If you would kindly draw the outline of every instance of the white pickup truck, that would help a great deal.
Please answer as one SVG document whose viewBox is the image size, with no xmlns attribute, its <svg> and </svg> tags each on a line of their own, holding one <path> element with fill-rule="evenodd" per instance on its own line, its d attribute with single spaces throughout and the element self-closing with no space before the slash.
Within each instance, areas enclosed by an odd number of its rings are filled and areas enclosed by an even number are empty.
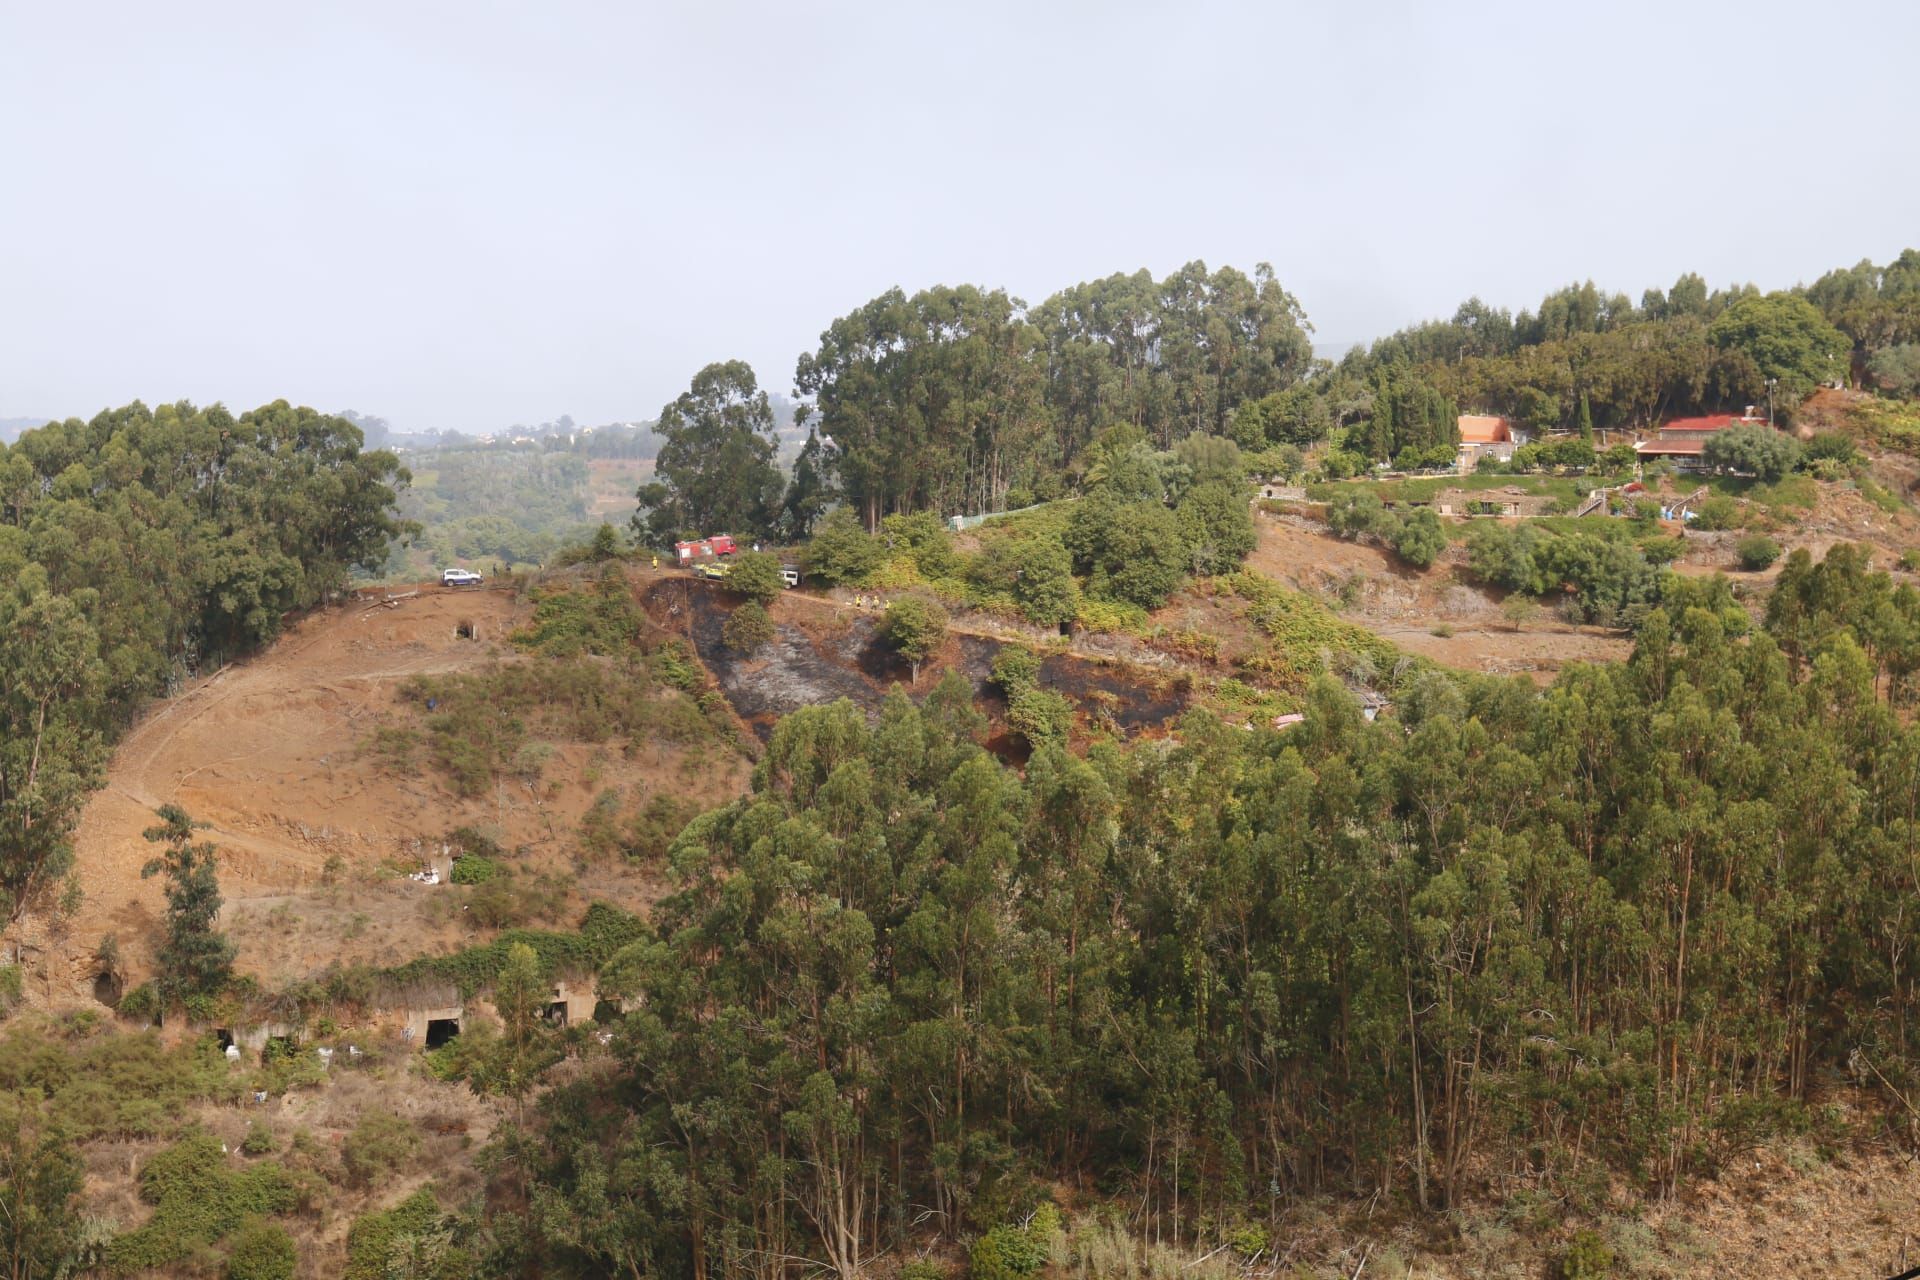
<svg viewBox="0 0 1920 1280">
<path fill-rule="evenodd" d="M 465 569 L 450 568 L 443 571 L 441 579 L 443 586 L 452 587 L 482 585 L 483 576 L 477 572 Z"/>
</svg>

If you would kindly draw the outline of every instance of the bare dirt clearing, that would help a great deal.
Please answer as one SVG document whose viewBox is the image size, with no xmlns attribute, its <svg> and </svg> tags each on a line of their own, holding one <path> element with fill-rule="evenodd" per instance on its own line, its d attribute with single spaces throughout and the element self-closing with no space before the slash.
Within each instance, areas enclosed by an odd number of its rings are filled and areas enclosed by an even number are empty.
<svg viewBox="0 0 1920 1280">
<path fill-rule="evenodd" d="M 1452 667 L 1498 674 L 1526 674 L 1543 684 L 1568 663 L 1625 659 L 1632 645 L 1624 633 L 1604 628 L 1567 624 L 1545 615 L 1516 629 L 1501 618 L 1498 598 L 1464 579 L 1462 553 L 1453 548 L 1432 571 L 1420 572 L 1403 565 L 1389 550 L 1342 540 L 1302 517 L 1261 515 L 1255 520 L 1260 540 L 1246 567 L 1280 583 L 1322 598 L 1342 616 L 1410 652 Z"/>
<path fill-rule="evenodd" d="M 686 754 L 665 744 L 556 744 L 539 783 L 502 782 L 481 798 L 457 797 L 428 764 L 399 770 L 366 749 L 377 728 L 397 713 L 399 690 L 414 677 L 483 669 L 514 654 L 506 639 L 526 610 L 510 590 L 448 591 L 430 587 L 388 609 L 355 602 L 306 616 L 267 652 L 223 670 L 151 710 L 122 741 L 75 834 L 76 865 L 86 903 L 58 938 L 39 930 L 37 945 L 68 953 L 45 971 L 73 975 L 66 991 L 52 980 L 35 997 L 60 1005 L 89 992 L 91 955 L 104 934 L 116 934 L 134 982 L 146 975 L 163 908 L 160 883 L 138 874 L 155 847 L 141 837 L 158 805 L 175 802 L 210 826 L 204 837 L 219 845 L 226 923 L 239 946 L 238 968 L 275 987 L 337 960 L 387 963 L 456 947 L 473 934 L 450 904 L 453 886 L 415 884 L 402 874 L 441 856 L 443 835 L 462 825 L 484 830 L 507 849 L 525 849 L 519 865 L 530 871 L 572 867 L 576 831 L 597 794 L 616 787 L 635 798 L 664 785 L 720 801 L 744 785 L 744 765 L 737 757 L 705 766 L 697 786 L 689 786 Z M 622 867 L 588 868 L 572 891 L 639 906 L 653 897 L 652 880 Z"/>
</svg>

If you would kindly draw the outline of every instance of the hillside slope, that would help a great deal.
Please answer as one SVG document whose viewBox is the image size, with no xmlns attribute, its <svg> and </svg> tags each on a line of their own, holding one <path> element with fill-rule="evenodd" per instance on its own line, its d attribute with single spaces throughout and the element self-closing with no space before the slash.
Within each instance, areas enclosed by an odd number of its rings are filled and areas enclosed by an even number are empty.
<svg viewBox="0 0 1920 1280">
<path fill-rule="evenodd" d="M 400 769 L 370 749 L 377 728 L 395 719 L 402 688 L 415 677 L 480 671 L 515 654 L 506 639 L 528 610 L 511 590 L 452 591 L 429 587 L 386 608 L 377 594 L 305 617 L 265 653 L 212 675 L 151 710 L 122 741 L 76 832 L 74 852 L 85 904 L 58 936 L 42 925 L 34 942 L 66 953 L 67 990 L 52 981 L 34 996 L 55 1006 L 90 997 L 95 951 L 103 935 L 115 935 L 134 983 L 147 976 L 163 908 L 160 883 L 139 876 L 155 848 L 141 837 L 158 805 L 177 802 L 202 823 L 220 851 L 225 924 L 239 945 L 238 967 L 275 987 L 337 962 L 390 962 L 455 946 L 471 929 L 436 903 L 436 889 L 404 878 L 443 853 L 443 837 L 456 827 L 474 827 L 520 855 L 527 870 L 571 869 L 574 833 L 595 797 L 607 788 L 681 787 L 681 749 L 657 742 L 627 754 L 595 744 L 555 742 L 537 788 L 516 778 L 481 797 L 460 797 L 426 763 Z M 577 893 L 626 901 L 647 900 L 652 884 L 618 866 L 580 876 Z M 722 761 L 701 784 L 722 799 L 744 784 L 744 763 Z"/>
</svg>

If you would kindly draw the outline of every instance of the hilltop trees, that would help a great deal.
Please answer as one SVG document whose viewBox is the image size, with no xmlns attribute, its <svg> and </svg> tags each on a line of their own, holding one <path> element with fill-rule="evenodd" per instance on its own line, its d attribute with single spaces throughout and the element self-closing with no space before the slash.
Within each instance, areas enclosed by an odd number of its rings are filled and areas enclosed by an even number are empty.
<svg viewBox="0 0 1920 1280">
<path fill-rule="evenodd" d="M 1250 452 L 1328 444 L 1315 460 L 1328 476 L 1349 475 L 1381 461 L 1419 469 L 1453 462 L 1460 410 L 1501 414 L 1536 432 L 1575 431 L 1588 442 L 1602 430 L 1648 426 L 1666 418 L 1759 402 L 1773 378 L 1786 402 L 1847 371 L 1847 347 L 1892 391 L 1909 386 L 1901 345 L 1920 341 L 1920 256 L 1910 250 L 1884 269 L 1865 264 L 1804 289 L 1763 295 L 1750 285 L 1712 289 L 1695 273 L 1643 294 L 1641 305 L 1585 282 L 1563 287 L 1517 315 L 1471 298 L 1449 318 L 1410 327 L 1332 363 L 1314 360 L 1305 313 L 1264 263 L 1250 275 L 1194 262 L 1158 281 L 1145 271 L 1075 284 L 1031 306 L 1003 291 L 964 286 L 888 291 L 832 322 L 796 364 L 795 388 L 814 401 L 800 412 L 811 433 L 782 496 L 764 467 L 772 452 L 747 448 L 731 461 L 720 442 L 754 437 L 694 430 L 679 455 L 662 448 L 660 480 L 641 492 L 641 526 L 660 538 L 676 523 L 806 535 L 839 502 L 872 534 L 890 514 L 991 512 L 1105 485 L 1115 496 L 1174 499 L 1208 478 L 1177 469 L 1215 461 L 1229 442 Z M 728 412 L 695 389 L 700 406 L 666 414 L 663 434 Z M 740 504 L 700 499 L 704 475 L 733 476 Z M 1185 458 L 1177 448 L 1190 439 L 1208 440 L 1209 454 Z M 751 373 L 734 406 L 751 419 Z"/>
<path fill-rule="evenodd" d="M 1746 296 L 1734 302 L 1710 324 L 1708 338 L 1717 348 L 1734 350 L 1751 360 L 1763 378 L 1777 380 L 1780 392 L 1796 403 L 1821 383 L 1840 377 L 1847 369 L 1846 355 L 1851 344 L 1805 297 L 1777 292 L 1762 296 Z"/>
<path fill-rule="evenodd" d="M 820 432 L 834 441 L 833 471 L 840 495 L 873 532 L 883 517 L 894 512 L 998 510 L 1015 478 L 1031 473 L 1034 451 L 1043 434 L 1042 369 L 1037 357 L 1039 335 L 1024 317 L 1024 305 L 1001 291 L 945 286 L 907 296 L 896 287 L 832 324 L 821 335 L 819 349 L 799 357 L 795 387 L 816 398 Z"/>
<path fill-rule="evenodd" d="M 1912 395 L 1920 392 L 1920 343 L 1908 343 L 1903 345 L 1888 347 L 1876 353 L 1869 363 L 1869 369 L 1876 383 L 1885 390 L 1897 395 Z"/>
<path fill-rule="evenodd" d="M 1065 289 L 1033 308 L 1031 321 L 1043 336 L 1047 357 L 1047 403 L 1052 411 L 1056 457 L 1067 466 L 1107 425 L 1127 423 L 1164 450 L 1190 434 L 1222 434 L 1238 406 L 1287 390 L 1308 373 L 1313 360 L 1304 313 L 1267 264 L 1259 264 L 1251 277 L 1231 267 L 1211 271 L 1197 260 L 1157 282 L 1148 273 L 1118 274 Z"/>
<path fill-rule="evenodd" d="M 1293 387 L 1311 368 L 1311 351 L 1299 306 L 1263 264 L 1252 276 L 1195 262 L 1157 283 L 1145 272 L 1074 286 L 1031 308 L 1003 293 L 969 287 L 929 289 L 909 297 L 896 288 L 833 323 L 798 364 L 795 386 L 816 398 L 819 431 L 835 444 L 828 462 L 838 492 L 872 532 L 887 514 L 928 509 L 941 513 L 1000 510 L 1014 487 L 1058 493 L 1060 477 L 1079 471 L 1095 438 L 1118 423 L 1164 451 L 1192 435 L 1223 435 L 1235 409 Z"/>
<path fill-rule="evenodd" d="M 0 564 L 10 557 L 42 566 L 48 591 L 74 601 L 95 629 L 107 675 L 106 697 L 119 713 L 163 684 L 167 676 L 271 640 L 287 612 L 314 604 L 345 584 L 351 568 L 381 565 L 391 541 L 412 531 L 395 517 L 396 489 L 409 478 L 392 453 L 362 451 L 359 430 L 344 420 L 278 402 L 236 417 L 218 404 L 202 410 L 184 402 L 151 410 L 139 403 L 82 422 L 74 418 L 26 433 L 10 448 L 0 449 Z"/>
<path fill-rule="evenodd" d="M 656 458 L 655 480 L 636 491 L 640 508 L 631 521 L 636 534 L 657 546 L 680 537 L 726 532 L 745 538 L 770 531 L 777 519 L 783 482 L 774 462 L 776 444 L 773 415 L 766 393 L 759 388 L 751 367 L 739 360 L 708 365 L 694 376 L 689 390 L 663 408 L 655 430 L 663 442 Z"/>
<path fill-rule="evenodd" d="M 1883 268 L 1866 259 L 1850 268 L 1828 272 L 1805 291 L 1808 299 L 1821 309 L 1829 322 L 1849 337 L 1854 355 L 1870 363 L 1876 353 L 1904 344 L 1920 343 L 1920 250 L 1908 248 Z"/>
</svg>

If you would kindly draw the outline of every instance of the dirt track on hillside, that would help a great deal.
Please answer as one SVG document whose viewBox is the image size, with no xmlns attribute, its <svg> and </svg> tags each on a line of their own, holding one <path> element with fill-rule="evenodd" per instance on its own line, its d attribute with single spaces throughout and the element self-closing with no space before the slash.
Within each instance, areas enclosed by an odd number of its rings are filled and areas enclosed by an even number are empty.
<svg viewBox="0 0 1920 1280">
<path fill-rule="evenodd" d="M 73 845 L 85 904 L 61 936 L 49 936 L 46 920 L 33 921 L 24 936 L 31 951 L 51 949 L 66 959 L 42 967 L 34 998 L 56 1004 L 88 995 L 93 953 L 103 935 L 114 934 L 136 982 L 149 971 L 163 907 L 160 883 L 138 874 L 156 849 L 142 837 L 158 806 L 172 801 L 209 826 L 203 837 L 218 845 L 226 924 L 239 944 L 239 968 L 275 985 L 305 976 L 331 961 L 390 961 L 458 945 L 468 931 L 435 890 L 392 872 L 419 867 L 440 853 L 443 835 L 459 825 L 488 829 L 505 847 L 523 849 L 526 869 L 572 867 L 579 820 L 598 793 L 614 786 L 633 798 L 658 785 L 678 786 L 686 763 L 677 747 L 558 743 L 538 788 L 506 781 L 482 798 L 457 798 L 424 760 L 399 770 L 366 749 L 382 722 L 417 722 L 400 707 L 399 691 L 412 677 L 482 669 L 514 652 L 506 642 L 522 607 L 510 590 L 446 591 L 433 585 L 387 609 L 362 600 L 304 617 L 266 652 L 210 676 L 150 710 L 119 743 L 105 781 L 82 814 Z M 585 875 L 581 889 L 633 903 L 651 894 L 638 876 L 616 866 Z M 718 798 L 732 795 L 744 781 L 744 764 L 734 758 L 716 765 L 704 785 Z M 329 861 L 338 858 L 336 884 L 322 887 Z M 475 640 L 456 634 L 463 622 L 477 631 Z"/>
<path fill-rule="evenodd" d="M 155 705 L 122 740 L 109 767 L 106 786 L 90 799 L 75 835 L 76 868 L 86 900 L 70 931 L 77 942 L 114 932 L 138 969 L 144 948 L 130 943 L 155 931 L 163 906 L 160 884 L 138 874 L 156 849 L 142 837 L 159 805 L 176 802 L 209 827 L 203 836 L 219 846 L 221 885 L 230 905 L 259 893 L 281 893 L 315 887 L 331 854 L 351 864 L 399 851 L 397 840 L 437 825 L 425 821 L 438 802 L 430 781 L 382 770 L 361 755 L 362 744 L 402 683 L 414 676 L 479 667 L 497 658 L 514 610 L 512 593 L 492 590 L 456 592 L 430 588 L 387 609 L 361 601 L 316 612 L 302 620 L 268 651 L 204 678 L 173 699 Z M 462 621 L 478 627 L 478 640 L 459 639 L 454 631 Z"/>
</svg>

